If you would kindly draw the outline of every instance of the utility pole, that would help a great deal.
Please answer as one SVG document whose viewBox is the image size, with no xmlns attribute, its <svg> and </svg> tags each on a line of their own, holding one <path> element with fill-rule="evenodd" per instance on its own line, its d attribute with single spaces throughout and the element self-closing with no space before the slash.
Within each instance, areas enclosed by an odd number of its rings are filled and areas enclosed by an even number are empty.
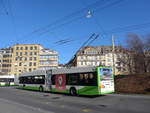
<svg viewBox="0 0 150 113">
<path fill-rule="evenodd" d="M 113 34 L 112 36 L 112 54 L 113 66 L 113 75 L 115 75 L 115 60 L 114 62 L 115 58 L 114 60 L 115 48 L 115 42 L 114 38 L 115 38 Z"/>
</svg>

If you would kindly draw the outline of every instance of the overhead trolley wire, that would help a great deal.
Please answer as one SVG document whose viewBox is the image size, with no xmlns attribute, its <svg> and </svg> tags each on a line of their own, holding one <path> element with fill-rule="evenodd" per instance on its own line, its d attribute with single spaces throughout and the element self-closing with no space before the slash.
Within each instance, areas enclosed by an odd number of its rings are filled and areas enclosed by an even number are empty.
<svg viewBox="0 0 150 113">
<path fill-rule="evenodd" d="M 87 6 L 87 7 L 72 13 L 71 14 L 64 17 L 55 21 L 52 23 L 44 27 L 38 28 L 40 29 L 37 29 L 30 33 L 24 36 L 23 37 L 28 37 L 35 34 L 40 33 L 40 36 L 55 29 L 62 27 L 60 26 L 65 26 L 67 24 L 74 22 L 74 21 L 82 18 L 86 18 L 83 16 L 85 15 L 79 16 L 78 15 L 83 13 L 83 11 L 88 11 L 86 10 L 90 7 L 100 7 L 100 6 L 105 4 L 103 3 L 99 5 L 99 3 L 103 2 L 100 0 L 98 0 L 98 1 L 94 3 Z M 106 6 L 102 8 L 100 9 L 108 8 Z M 76 16 L 76 15 L 79 17 L 74 18 L 72 18 Z M 114 3 L 115 2 L 111 2 L 110 4 Z M 68 22 L 68 19 L 72 19 L 70 20 Z M 115 4 L 117 3 L 116 1 Z M 54 25 L 54 29 L 53 27 Z M 108 4 L 108 1 L 107 2 Z M 65 23 L 62 23 L 63 22 Z M 63 24 L 60 24 L 61 23 Z M 53 28 L 50 28 L 51 27 Z M 22 36 L 21 38 L 22 39 Z"/>
<path fill-rule="evenodd" d="M 1 5 L 3 9 L 5 14 L 8 15 L 9 13 L 8 14 L 8 9 L 7 9 L 3 0 L 0 0 L 1 1 Z M 3 12 L 2 11 L 2 13 L 3 13 Z"/>
<path fill-rule="evenodd" d="M 85 18 L 85 15 L 83 15 L 83 12 L 86 11 L 89 9 L 89 7 L 96 5 L 95 6 L 98 5 L 99 2 L 100 2 L 100 0 L 98 0 L 97 2 L 91 5 L 88 5 L 88 6 L 67 16 L 64 17 L 63 19 L 60 19 L 60 20 L 56 20 L 56 22 L 53 22 L 56 23 L 55 27 L 53 28 L 52 29 L 57 29 L 57 28 L 60 28 L 61 26 L 64 26 L 73 22 L 76 20 L 82 19 Z M 101 4 L 98 7 L 98 8 L 92 11 L 95 11 L 96 12 L 96 11 L 99 11 L 111 6 L 115 5 L 121 2 L 121 0 L 116 0 L 117 1 L 111 2 L 110 3 L 108 1 L 111 1 L 111 0 L 107 0 L 107 3 L 106 0 L 102 0 L 105 1 L 103 4 Z M 49 27 L 52 27 L 53 23 L 45 27 L 42 30 L 49 28 Z M 45 31 L 41 32 L 43 34 L 47 33 L 47 32 L 51 31 L 51 29 L 50 30 L 49 29 Z M 58 25 L 58 26 L 57 25 L 60 21 L 64 21 L 65 20 L 66 22 L 63 23 Z M 79 14 L 82 14 L 80 16 L 78 16 Z M 105 2 L 106 2 L 107 4 L 105 5 Z M 75 18 L 72 18 L 72 17 L 75 17 Z M 70 20 L 67 19 L 70 18 Z M 103 6 L 104 4 L 105 6 Z M 100 6 L 102 6 L 101 8 Z M 75 17 L 77 15 L 77 17 Z M 100 7 L 100 8 L 99 8 Z M 67 20 L 67 21 L 66 20 Z"/>
<path fill-rule="evenodd" d="M 82 51 L 82 50 L 85 46 L 89 46 L 93 41 L 99 37 L 99 35 L 96 35 L 94 32 L 81 46 L 76 52 L 71 59 L 66 65 L 66 66 L 70 66 L 69 67 L 73 65 L 70 65 L 70 62 L 74 62 L 75 60 L 75 58 L 78 52 Z"/>
<path fill-rule="evenodd" d="M 123 27 L 113 28 L 115 29 L 105 31 L 106 33 L 107 34 L 121 32 L 133 30 L 146 28 L 150 28 L 150 22 L 145 23 L 139 24 L 131 25 Z"/>
</svg>

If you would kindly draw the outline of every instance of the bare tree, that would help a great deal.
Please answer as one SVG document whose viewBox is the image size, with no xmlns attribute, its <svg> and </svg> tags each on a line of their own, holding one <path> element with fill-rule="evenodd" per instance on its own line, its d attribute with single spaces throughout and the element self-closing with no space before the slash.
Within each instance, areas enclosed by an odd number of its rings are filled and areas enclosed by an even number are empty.
<svg viewBox="0 0 150 113">
<path fill-rule="evenodd" d="M 121 65 L 123 65 L 122 69 L 123 67 L 125 71 L 131 73 L 129 74 L 134 73 L 133 62 L 133 53 L 127 49 L 123 48 L 121 48 L 123 49 L 116 54 L 117 55 L 118 63 L 119 61 Z"/>
<path fill-rule="evenodd" d="M 118 60 L 123 66 L 124 64 L 123 68 L 125 67 L 128 72 L 131 73 L 141 73 L 150 72 L 150 35 L 145 36 L 147 37 L 137 35 L 137 34 L 130 33 L 130 35 L 129 33 L 126 40 L 127 42 L 127 48 L 123 48 L 123 46 L 121 50 L 117 55 Z"/>
<path fill-rule="evenodd" d="M 135 34 L 131 33 L 133 34 L 128 34 L 127 45 L 128 43 L 128 49 L 133 52 L 132 57 L 134 59 L 132 59 L 134 63 L 134 68 L 136 73 L 147 72 L 149 72 L 150 70 L 150 36 L 148 37 L 138 36 L 140 35 Z"/>
</svg>

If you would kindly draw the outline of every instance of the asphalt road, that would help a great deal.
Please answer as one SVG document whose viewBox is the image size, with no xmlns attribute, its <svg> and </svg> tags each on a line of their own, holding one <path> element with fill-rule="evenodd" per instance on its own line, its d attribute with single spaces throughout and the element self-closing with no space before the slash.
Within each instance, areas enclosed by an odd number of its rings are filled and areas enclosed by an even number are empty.
<svg viewBox="0 0 150 113">
<path fill-rule="evenodd" d="M 24 90 L 18 89 L 11 87 L 1 87 L 0 90 L 0 113 L 150 113 L 150 96 L 140 95 L 127 95 L 111 94 L 103 96 L 93 97 L 86 97 L 82 96 L 76 97 L 71 96 L 62 94 L 46 93 L 37 92 Z"/>
</svg>

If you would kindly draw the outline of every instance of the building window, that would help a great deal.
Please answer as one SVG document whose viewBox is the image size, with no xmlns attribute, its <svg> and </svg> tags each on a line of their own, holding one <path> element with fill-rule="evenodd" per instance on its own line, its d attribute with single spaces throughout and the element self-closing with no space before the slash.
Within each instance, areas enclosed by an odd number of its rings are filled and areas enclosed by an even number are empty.
<svg viewBox="0 0 150 113">
<path fill-rule="evenodd" d="M 32 52 L 30 52 L 30 55 L 32 55 Z"/>
<path fill-rule="evenodd" d="M 34 57 L 34 61 L 38 60 L 36 59 L 38 58 Z"/>
<path fill-rule="evenodd" d="M 28 52 L 25 52 L 25 55 L 28 55 Z"/>
<path fill-rule="evenodd" d="M 34 52 L 34 55 L 37 55 L 37 52 Z"/>
<path fill-rule="evenodd" d="M 93 55 L 92 60 L 96 60 L 96 58 L 98 57 L 94 56 Z"/>
<path fill-rule="evenodd" d="M 27 61 L 27 57 L 25 57 L 24 60 Z"/>
<path fill-rule="evenodd" d="M 22 61 L 22 57 L 20 57 L 20 61 Z"/>
<path fill-rule="evenodd" d="M 23 47 L 20 47 L 20 50 L 23 50 Z"/>
<path fill-rule="evenodd" d="M 25 50 L 28 50 L 28 47 L 25 47 Z"/>
<path fill-rule="evenodd" d="M 29 62 L 29 66 L 32 66 L 32 62 Z"/>
<path fill-rule="evenodd" d="M 33 69 L 29 68 L 29 72 L 33 71 L 31 70 Z"/>
<path fill-rule="evenodd" d="M 37 47 L 35 45 L 34 49 L 37 50 Z"/>
<path fill-rule="evenodd" d="M 95 66 L 96 65 L 95 62 L 92 62 L 92 65 Z"/>
<path fill-rule="evenodd" d="M 100 56 L 97 56 L 97 60 L 101 59 L 100 58 Z"/>
<path fill-rule="evenodd" d="M 121 67 L 117 68 L 119 73 L 121 71 Z"/>
<path fill-rule="evenodd" d="M 34 63 L 34 66 L 36 66 L 36 63 Z"/>
<path fill-rule="evenodd" d="M 19 66 L 22 66 L 22 63 L 19 63 Z"/>
<path fill-rule="evenodd" d="M 87 65 L 87 62 L 85 60 L 85 65 Z"/>
<path fill-rule="evenodd" d="M 18 56 L 18 52 L 16 52 L 16 56 Z"/>
<path fill-rule="evenodd" d="M 30 50 L 33 50 L 33 47 L 30 47 Z"/>
<path fill-rule="evenodd" d="M 81 64 L 81 62 L 78 62 L 79 67 Z"/>
<path fill-rule="evenodd" d="M 20 56 L 22 56 L 22 52 L 20 52 Z"/>
</svg>

